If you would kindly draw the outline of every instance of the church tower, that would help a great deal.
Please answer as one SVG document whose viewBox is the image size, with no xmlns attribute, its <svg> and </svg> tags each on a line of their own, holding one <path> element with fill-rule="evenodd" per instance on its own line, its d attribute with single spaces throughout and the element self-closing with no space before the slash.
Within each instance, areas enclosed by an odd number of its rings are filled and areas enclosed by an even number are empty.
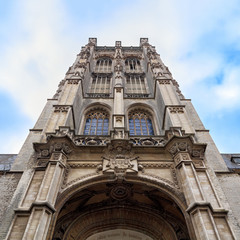
<svg viewBox="0 0 240 240">
<path fill-rule="evenodd" d="M 97 38 L 90 38 L 88 44 L 83 48 L 59 85 L 56 94 L 47 103 L 34 127 L 31 131 L 11 168 L 10 173 L 21 174 L 14 190 L 6 194 L 8 201 L 3 207 L 0 238 L 7 240 L 41 240 L 45 239 L 52 240 L 137 240 L 221 240 L 240 239 L 239 217 L 220 182 L 218 174 L 230 172 L 210 136 L 209 131 L 205 129 L 189 99 L 183 96 L 177 83 L 153 46 L 149 44 L 147 38 L 140 38 L 140 46 L 131 47 L 123 46 L 117 40 L 115 46 L 97 46 Z"/>
</svg>

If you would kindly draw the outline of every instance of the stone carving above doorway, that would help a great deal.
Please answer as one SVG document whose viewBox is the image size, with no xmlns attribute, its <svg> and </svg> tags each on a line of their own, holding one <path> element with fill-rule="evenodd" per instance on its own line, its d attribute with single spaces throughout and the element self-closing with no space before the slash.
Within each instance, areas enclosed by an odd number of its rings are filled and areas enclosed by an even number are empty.
<svg viewBox="0 0 240 240">
<path fill-rule="evenodd" d="M 128 173 L 137 173 L 138 171 L 138 156 L 135 155 L 131 149 L 131 145 L 129 141 L 123 140 L 113 140 L 108 146 L 103 157 L 102 156 L 103 162 L 103 170 L 102 168 L 103 173 L 112 173 L 119 177 L 122 177 Z"/>
</svg>

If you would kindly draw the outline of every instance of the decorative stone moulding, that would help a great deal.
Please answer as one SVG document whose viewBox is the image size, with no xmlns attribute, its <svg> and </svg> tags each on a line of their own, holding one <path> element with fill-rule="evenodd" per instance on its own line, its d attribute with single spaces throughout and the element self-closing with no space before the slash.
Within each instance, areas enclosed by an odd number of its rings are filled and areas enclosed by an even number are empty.
<svg viewBox="0 0 240 240">
<path fill-rule="evenodd" d="M 200 169 L 205 169 L 206 167 L 204 162 L 202 158 L 201 160 L 193 160 L 194 167 L 197 169 L 197 168 Z"/>
<path fill-rule="evenodd" d="M 66 184 L 66 179 L 64 179 L 63 184 L 61 188 L 62 190 L 60 192 L 67 188 L 68 187 L 73 185 L 78 182 L 82 180 L 84 180 L 85 183 L 87 178 L 88 180 L 89 178 L 89 182 L 91 182 L 93 177 L 95 177 L 99 175 L 97 172 L 96 173 L 92 173 L 84 175 L 80 177 L 76 178 L 73 180 L 67 183 Z"/>
<path fill-rule="evenodd" d="M 160 84 L 170 84 L 171 80 L 169 79 L 156 79 L 159 83 Z"/>
<path fill-rule="evenodd" d="M 176 106 L 172 107 L 168 107 L 168 108 L 171 114 L 172 113 L 184 113 L 184 107 L 181 107 Z"/>
<path fill-rule="evenodd" d="M 110 96 L 110 94 L 108 93 L 87 93 L 87 96 L 91 98 L 109 98 Z"/>
<path fill-rule="evenodd" d="M 113 159 L 109 158 L 103 157 L 103 170 L 102 168 L 103 173 L 115 173 L 116 175 L 121 174 L 125 175 L 127 173 L 136 173 L 138 172 L 137 157 L 131 159 L 126 157 L 114 157 Z"/>
<path fill-rule="evenodd" d="M 73 140 L 74 143 L 78 146 L 106 146 L 110 141 L 110 139 L 108 138 L 101 137 L 97 137 L 93 136 L 95 137 L 75 137 Z"/>
<path fill-rule="evenodd" d="M 97 45 L 97 38 L 89 38 L 88 45 L 95 45 L 93 46 Z"/>
<path fill-rule="evenodd" d="M 43 168 L 47 167 L 47 165 L 49 161 L 49 159 L 39 159 L 38 164 L 37 162 L 37 167 L 42 167 L 40 168 L 44 167 Z"/>
<path fill-rule="evenodd" d="M 63 163 L 65 166 L 67 159 L 67 154 L 71 153 L 72 150 L 71 149 L 69 145 L 65 144 L 56 143 L 56 144 L 51 146 L 51 148 L 47 149 L 39 150 L 37 156 L 38 160 L 37 165 L 39 167 L 46 167 L 49 161 L 59 161 Z"/>
<path fill-rule="evenodd" d="M 122 88 L 120 87 L 115 87 L 117 93 L 121 93 L 122 92 Z"/>
<path fill-rule="evenodd" d="M 51 155 L 54 151 L 59 152 L 64 152 L 65 154 L 69 154 L 72 150 L 70 146 L 68 144 L 64 143 L 57 142 L 59 143 L 56 143 L 52 145 L 47 149 L 40 149 L 38 152 L 38 158 L 50 158 Z"/>
<path fill-rule="evenodd" d="M 138 156 L 137 156 L 131 151 L 132 147 L 131 143 L 127 140 L 112 140 L 110 144 L 108 144 L 108 146 L 102 158 L 103 160 L 103 167 L 102 169 L 103 173 L 111 173 L 121 177 L 125 176 L 128 173 L 137 173 L 138 171 Z"/>
<path fill-rule="evenodd" d="M 176 89 L 176 91 L 178 95 L 181 99 L 185 99 L 185 98 L 180 89 L 179 86 L 178 82 L 174 79 L 172 79 L 172 82 Z"/>
<path fill-rule="evenodd" d="M 95 52 L 94 58 L 96 59 L 103 58 L 109 58 L 113 59 L 114 57 L 114 53 L 112 53 L 108 51 L 104 52 L 100 52 L 102 53 L 98 52 Z"/>
<path fill-rule="evenodd" d="M 47 139 L 53 137 L 51 136 L 63 137 L 67 136 L 72 139 L 74 135 L 74 131 L 69 128 L 71 127 L 60 126 L 59 129 L 55 130 L 55 133 L 47 133 L 46 136 L 47 134 Z"/>
<path fill-rule="evenodd" d="M 152 68 L 152 69 L 156 69 L 154 68 L 164 70 L 164 65 L 159 62 L 159 60 L 153 59 L 150 61 L 150 64 Z"/>
<path fill-rule="evenodd" d="M 123 58 L 121 48 L 117 47 L 119 48 L 116 48 L 116 51 L 114 57 L 117 61 L 119 63 L 122 59 Z"/>
<path fill-rule="evenodd" d="M 123 130 L 125 129 L 120 128 L 116 128 L 112 131 L 111 132 L 111 139 L 128 139 L 128 131 Z"/>
<path fill-rule="evenodd" d="M 140 38 L 140 46 L 148 46 L 149 45 L 148 40 L 148 38 Z"/>
<path fill-rule="evenodd" d="M 78 84 L 80 81 L 80 79 L 67 79 L 68 84 Z"/>
<path fill-rule="evenodd" d="M 80 60 L 75 64 L 74 69 L 79 68 L 86 69 L 88 61 L 87 63 L 86 59 L 82 60 Z"/>
<path fill-rule="evenodd" d="M 83 136 L 75 136 L 72 130 L 68 127 L 61 127 L 53 134 L 48 134 L 46 143 L 34 143 L 34 148 L 36 152 L 37 164 L 38 167 L 45 167 L 49 161 L 53 161 L 60 153 L 67 157 L 73 152 L 82 150 L 78 147 L 88 147 L 95 146 L 104 147 L 104 153 L 102 157 L 102 163 L 96 166 L 96 173 L 112 174 L 122 179 L 128 174 L 136 174 L 140 171 L 144 172 L 144 166 L 138 163 L 138 157 L 133 150 L 136 147 L 153 147 L 162 148 L 163 151 L 167 150 L 174 158 L 177 162 L 177 154 L 181 152 L 181 159 L 178 161 L 189 160 L 184 158 L 184 154 L 187 156 L 192 156 L 190 160 L 194 161 L 194 167 L 203 168 L 206 166 L 202 163 L 206 146 L 205 144 L 196 144 L 191 136 L 179 136 L 173 135 L 170 139 L 167 132 L 165 136 L 160 137 L 138 138 L 128 138 L 128 132 L 122 133 L 124 138 L 117 138 L 111 135 L 111 137 Z M 115 129 L 120 131 L 124 129 Z M 114 133 L 118 131 L 113 131 L 112 134 Z"/>
<path fill-rule="evenodd" d="M 116 122 L 122 122 L 123 118 L 122 116 L 116 116 Z"/>
<path fill-rule="evenodd" d="M 128 98 L 148 98 L 150 94 L 139 94 L 127 93 L 124 95 Z"/>
<path fill-rule="evenodd" d="M 180 127 L 170 127 L 170 129 L 166 131 L 165 136 L 166 134 L 167 139 L 170 139 L 174 136 L 190 136 L 185 134 L 185 130 L 181 130 L 183 129 Z"/>
<path fill-rule="evenodd" d="M 65 151 L 60 151 L 62 152 L 52 152 L 49 159 L 40 159 L 38 162 L 38 166 L 42 167 L 46 167 L 48 162 L 50 161 L 53 162 L 57 162 L 55 161 L 62 163 L 63 166 L 66 166 L 67 161 L 67 157 L 65 153 L 63 152 Z M 69 151 L 68 153 L 70 153 Z"/>
<path fill-rule="evenodd" d="M 72 106 L 64 105 L 56 105 L 52 106 L 54 107 L 54 112 L 68 112 L 68 111 L 71 107 Z"/>
<path fill-rule="evenodd" d="M 122 72 L 123 71 L 123 67 L 121 63 L 121 62 L 118 61 L 116 65 L 114 67 L 114 71 L 117 72 Z"/>
<path fill-rule="evenodd" d="M 107 184 L 108 189 L 107 190 L 106 195 L 113 199 L 114 200 L 116 200 L 120 202 L 124 201 L 132 197 L 133 195 L 133 191 L 132 186 L 134 185 L 124 182 L 122 183 Z"/>
<path fill-rule="evenodd" d="M 193 142 L 192 137 L 178 137 L 174 136 L 172 139 L 172 141 L 170 140 L 168 145 L 167 148 L 169 152 L 172 156 L 176 156 L 179 153 L 187 153 L 192 157 L 190 158 L 202 160 L 204 159 L 204 155 L 206 148 L 206 144 L 197 144 Z M 180 159 L 183 160 L 189 160 L 187 159 Z M 189 158 L 187 154 L 187 158 Z"/>
<path fill-rule="evenodd" d="M 99 167 L 99 164 L 94 164 L 82 163 L 84 164 L 80 163 L 71 163 L 67 165 L 72 168 L 95 168 Z"/>
<path fill-rule="evenodd" d="M 66 81 L 65 79 L 63 80 L 61 80 L 58 86 L 58 88 L 56 92 L 53 97 L 53 99 L 58 99 L 59 96 L 62 91 L 64 85 Z"/>
<path fill-rule="evenodd" d="M 160 55 L 158 53 L 157 55 L 155 48 L 153 46 L 149 45 L 147 48 L 147 55 L 150 61 L 158 58 L 156 57 Z"/>
<path fill-rule="evenodd" d="M 88 60 L 90 56 L 91 55 L 90 50 L 91 43 L 88 44 L 84 47 L 83 47 L 81 51 L 78 55 L 78 57 L 79 55 L 81 59 L 85 59 Z"/>
<path fill-rule="evenodd" d="M 157 179 L 158 179 L 165 183 L 167 187 L 167 185 L 174 187 L 176 189 L 180 189 L 180 186 L 179 188 L 176 176 L 175 176 L 174 182 L 172 182 L 166 179 L 159 176 L 157 176 L 153 174 L 148 174 L 150 173 L 146 174 L 145 173 L 141 175 L 144 176 L 148 178 Z"/>
<path fill-rule="evenodd" d="M 121 47 L 121 41 L 116 41 L 115 43 L 115 47 Z"/>
<path fill-rule="evenodd" d="M 130 138 L 130 142 L 135 146 L 162 146 L 166 145 L 167 141 L 165 138 L 155 138 L 149 137 L 151 138 Z"/>
</svg>

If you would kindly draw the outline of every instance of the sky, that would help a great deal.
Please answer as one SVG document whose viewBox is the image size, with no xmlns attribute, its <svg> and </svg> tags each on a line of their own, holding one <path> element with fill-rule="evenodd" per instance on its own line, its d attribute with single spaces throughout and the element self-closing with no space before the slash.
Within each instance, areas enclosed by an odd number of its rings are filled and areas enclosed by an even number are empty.
<svg viewBox="0 0 240 240">
<path fill-rule="evenodd" d="M 178 82 L 182 91 L 186 98 L 191 100 L 206 128 L 210 130 L 210 133 L 221 153 L 240 153 L 240 147 L 240 45 L 240 0 L 181 0 L 120 0 L 93 0 L 89 1 L 75 0 L 14 0 L 8 1 L 0 0 L 0 145 L 0 153 L 18 153 L 29 131 L 33 127 L 45 104 L 47 99 L 53 96 L 57 88 L 58 83 L 63 79 L 68 68 L 74 61 L 82 46 L 87 43 L 89 37 L 97 37 L 98 45 L 103 46 L 107 45 L 114 46 L 116 41 L 122 41 L 122 46 L 138 46 L 141 37 L 147 37 L 151 45 L 155 46 L 163 61 L 169 68 L 173 76 Z"/>
</svg>

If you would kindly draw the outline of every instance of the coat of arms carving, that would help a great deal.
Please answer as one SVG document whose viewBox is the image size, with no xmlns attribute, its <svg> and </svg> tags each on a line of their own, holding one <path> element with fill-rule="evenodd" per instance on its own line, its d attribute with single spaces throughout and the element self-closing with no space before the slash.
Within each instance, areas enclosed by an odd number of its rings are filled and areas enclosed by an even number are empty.
<svg viewBox="0 0 240 240">
<path fill-rule="evenodd" d="M 129 141 L 123 140 L 119 140 L 117 141 L 113 141 L 109 144 L 107 149 L 103 157 L 103 173 L 114 173 L 117 175 L 124 175 L 127 173 L 137 173 L 138 171 L 138 165 L 137 161 L 139 156 L 135 156 L 135 155 L 131 148 L 131 143 L 130 145 Z"/>
</svg>

